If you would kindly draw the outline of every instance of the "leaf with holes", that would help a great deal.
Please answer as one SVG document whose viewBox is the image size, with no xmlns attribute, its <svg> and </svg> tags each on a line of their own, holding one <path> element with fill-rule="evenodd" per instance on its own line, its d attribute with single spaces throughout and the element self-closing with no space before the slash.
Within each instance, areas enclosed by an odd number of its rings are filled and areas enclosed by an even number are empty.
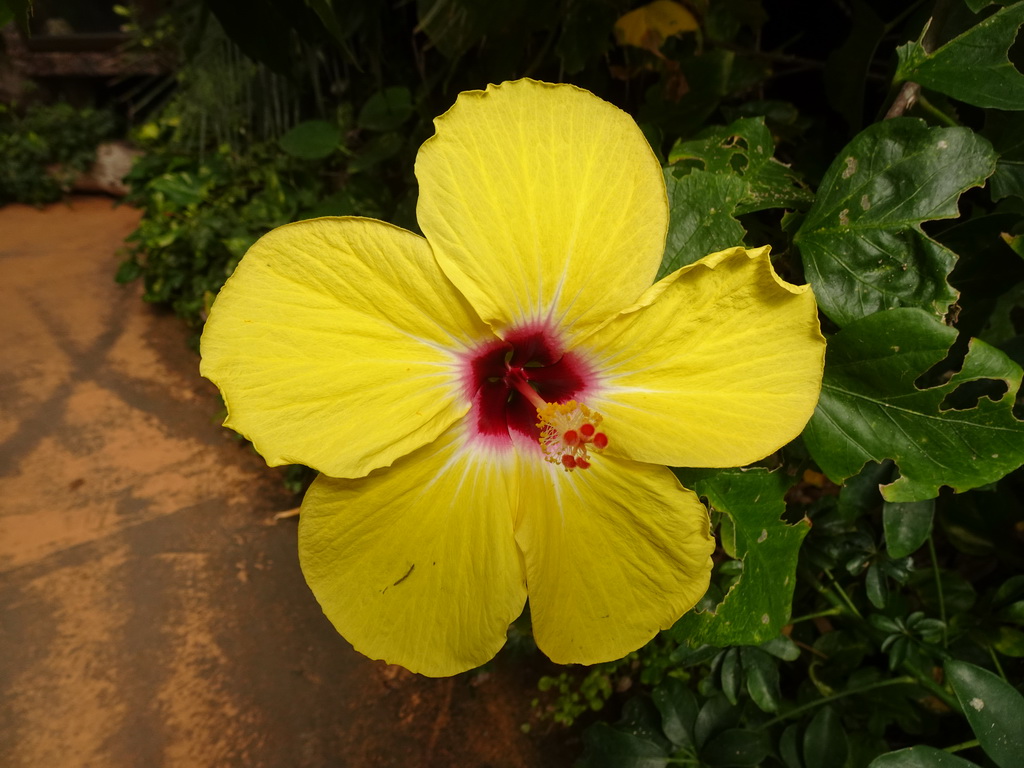
<svg viewBox="0 0 1024 768">
<path fill-rule="evenodd" d="M 908 43 L 898 49 L 899 64 L 894 82 L 910 81 L 976 106 L 1006 110 L 1024 110 L 1024 75 L 1017 71 L 1008 58 L 1008 50 L 1017 36 L 1019 27 L 1024 23 L 1024 2 L 1019 2 L 1002 9 L 928 55 L 920 42 Z"/>
<path fill-rule="evenodd" d="M 704 643 L 723 647 L 733 645 L 755 645 L 775 637 L 789 620 L 799 548 L 808 528 L 806 524 L 787 525 L 780 518 L 785 510 L 784 497 L 790 482 L 782 473 L 770 473 L 763 469 L 733 470 L 687 470 L 679 472 L 684 484 L 708 499 L 714 508 L 728 516 L 732 525 L 723 527 L 723 535 L 735 539 L 725 543 L 727 551 L 735 551 L 743 566 L 742 575 L 719 604 L 710 611 L 686 613 L 671 629 L 672 638 L 693 646 Z"/>
<path fill-rule="evenodd" d="M 669 163 L 675 165 L 677 175 L 690 167 L 716 174 L 741 176 L 745 187 L 735 209 L 736 216 L 772 208 L 807 208 L 814 198 L 796 172 L 773 157 L 774 147 L 772 136 L 762 117 L 739 119 L 728 125 L 709 127 L 692 140 L 676 142 L 669 154 Z"/>
<path fill-rule="evenodd" d="M 703 131 L 691 140 L 677 142 L 670 152 L 666 178 L 672 216 L 661 276 L 696 261 L 711 252 L 742 244 L 745 231 L 736 216 L 772 208 L 807 208 L 813 200 L 813 196 L 793 170 L 773 158 L 773 139 L 762 117 L 739 119 L 727 126 L 714 126 Z"/>
<path fill-rule="evenodd" d="M 664 171 L 670 206 L 670 225 L 659 278 L 683 266 L 693 263 L 711 253 L 742 244 L 745 231 L 733 214 L 744 192 L 743 182 L 738 176 L 712 173 L 697 170 L 678 178 L 670 167 Z"/>
<path fill-rule="evenodd" d="M 794 238 L 802 256 L 806 275 L 824 312 L 840 326 L 884 309 L 906 306 L 923 308 L 941 318 L 958 295 L 946 280 L 956 261 L 955 254 L 926 235 L 921 228 L 922 221 L 957 217 L 959 194 L 972 187 L 982 185 L 995 168 L 995 153 L 988 142 L 967 128 L 930 128 L 921 120 L 902 118 L 877 123 L 859 134 L 836 158 L 823 179 L 815 202 Z"/>
<path fill-rule="evenodd" d="M 1024 425 L 1011 412 L 1022 377 L 1022 369 L 996 348 L 974 339 L 961 369 L 942 385 L 920 390 L 914 381 L 944 358 L 958 333 L 923 310 L 907 308 L 874 314 L 848 326 L 829 340 L 821 398 L 804 435 L 805 443 L 822 470 L 837 484 L 859 472 L 866 462 L 894 459 L 902 477 L 881 489 L 883 497 L 890 502 L 920 501 L 936 497 L 942 485 L 960 492 L 993 482 L 1024 463 Z M 947 404 L 971 382 L 983 382 L 1001 392 L 980 396 L 975 406 L 958 410 Z"/>
</svg>

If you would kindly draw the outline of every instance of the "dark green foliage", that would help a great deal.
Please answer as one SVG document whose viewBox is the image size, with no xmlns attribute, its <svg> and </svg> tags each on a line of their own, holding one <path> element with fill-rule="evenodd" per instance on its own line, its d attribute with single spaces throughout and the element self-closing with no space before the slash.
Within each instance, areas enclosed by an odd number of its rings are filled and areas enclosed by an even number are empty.
<svg viewBox="0 0 1024 768">
<path fill-rule="evenodd" d="M 37 205 L 58 200 L 66 193 L 75 177 L 89 169 L 95 159 L 97 146 L 112 135 L 115 125 L 114 115 L 107 111 L 91 109 L 77 109 L 64 102 L 49 106 L 32 106 L 20 118 L 11 107 L 0 105 L 0 205 L 15 202 Z"/>
<path fill-rule="evenodd" d="M 335 215 L 389 216 L 396 206 L 390 191 L 369 178 L 351 177 L 361 160 L 367 168 L 368 149 L 348 161 L 341 150 L 342 127 L 335 123 L 311 121 L 297 125 L 277 142 L 250 142 L 243 153 L 223 143 L 199 159 L 173 144 L 169 146 L 154 138 L 146 155 L 137 162 L 128 178 L 133 188 L 129 200 L 145 212 L 138 229 L 127 238 L 129 256 L 116 275 L 120 283 L 143 279 L 146 301 L 167 304 L 190 323 L 201 323 L 215 295 L 250 245 L 269 229 L 299 219 Z M 170 129 L 152 124 L 146 127 L 160 137 Z"/>
<path fill-rule="evenodd" d="M 822 394 L 817 410 L 804 436 L 809 450 L 825 473 L 836 482 L 856 474 L 867 461 L 895 460 L 903 476 L 882 490 L 888 501 L 919 501 L 934 498 L 943 484 L 964 491 L 997 480 L 1024 462 L 1024 425 L 1013 416 L 1012 409 L 1022 378 L 1020 367 L 998 350 L 976 339 L 959 368 L 944 385 L 921 389 L 916 380 L 945 358 L 957 332 L 918 309 L 900 309 L 871 314 L 831 337 Z M 975 407 L 954 407 L 949 400 L 962 386 L 983 380 L 1000 386 L 978 399 Z"/>
</svg>

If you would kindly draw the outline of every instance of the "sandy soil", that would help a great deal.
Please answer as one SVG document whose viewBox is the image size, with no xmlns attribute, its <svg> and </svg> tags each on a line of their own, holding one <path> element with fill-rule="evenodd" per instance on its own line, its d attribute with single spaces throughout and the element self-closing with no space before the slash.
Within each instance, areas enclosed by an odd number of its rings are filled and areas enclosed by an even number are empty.
<svg viewBox="0 0 1024 768">
<path fill-rule="evenodd" d="M 491 766 L 495 768 L 567 765 L 578 747 L 559 735 L 525 736 L 519 726 L 528 720 L 537 672 L 498 662 L 490 673 L 436 682 L 362 658 L 334 633 L 302 581 L 295 551 L 295 520 L 273 523 L 273 514 L 298 504 L 256 455 L 218 426 L 212 387 L 200 379 L 180 321 L 141 302 L 138 287 L 120 288 L 111 279 L 121 258 L 115 253 L 139 214 L 102 198 L 82 197 L 41 210 L 12 205 L 0 211 L 0 475 L 0 765 L 10 768 L 102 768 L 240 766 L 294 768 L 329 766 Z"/>
</svg>

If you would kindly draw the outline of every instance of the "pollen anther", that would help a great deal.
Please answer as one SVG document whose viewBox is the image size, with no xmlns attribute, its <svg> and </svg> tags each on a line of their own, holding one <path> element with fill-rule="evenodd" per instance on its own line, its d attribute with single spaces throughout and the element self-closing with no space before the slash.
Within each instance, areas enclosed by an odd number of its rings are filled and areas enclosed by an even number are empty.
<svg viewBox="0 0 1024 768">
<path fill-rule="evenodd" d="M 569 401 L 564 403 L 546 403 L 538 409 L 538 425 L 540 432 L 539 440 L 546 460 L 553 463 L 560 464 L 568 471 L 575 469 L 587 469 L 591 465 L 589 453 L 590 447 L 599 451 L 609 445 L 606 433 L 596 431 L 603 418 L 599 413 L 592 411 L 586 406 L 575 401 Z"/>
</svg>

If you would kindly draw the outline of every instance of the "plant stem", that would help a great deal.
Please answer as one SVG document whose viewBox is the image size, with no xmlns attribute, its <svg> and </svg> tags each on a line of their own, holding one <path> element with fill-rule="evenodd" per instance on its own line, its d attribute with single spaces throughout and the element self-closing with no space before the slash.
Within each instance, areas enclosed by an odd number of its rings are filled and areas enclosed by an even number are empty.
<svg viewBox="0 0 1024 768">
<path fill-rule="evenodd" d="M 943 648 L 948 650 L 948 633 L 946 609 L 944 599 L 939 568 L 938 569 L 937 556 L 933 537 L 930 533 L 927 540 L 929 549 L 939 605 L 940 614 L 940 618 L 943 624 L 942 634 L 943 642 Z"/>
<path fill-rule="evenodd" d="M 920 87 L 917 83 L 911 82 L 904 82 L 899 89 L 883 119 L 889 119 L 901 116 L 912 107 L 919 97 L 920 93 Z"/>
<path fill-rule="evenodd" d="M 841 598 L 847 609 L 853 613 L 857 618 L 863 620 L 863 616 L 857 608 L 851 599 L 835 578 L 829 569 L 825 568 L 824 572 L 829 578 L 831 582 L 829 589 L 834 589 Z"/>
<path fill-rule="evenodd" d="M 698 766 L 702 765 L 700 762 L 695 756 L 688 754 L 670 757 L 666 759 L 666 764 Z"/>
<path fill-rule="evenodd" d="M 825 697 L 794 708 L 786 713 L 770 720 L 757 727 L 758 730 L 763 729 L 775 724 L 786 720 L 822 705 L 848 696 L 854 695 L 889 686 L 900 684 L 912 684 L 919 682 L 912 676 L 907 675 L 874 683 L 858 688 L 845 691 Z"/>
<path fill-rule="evenodd" d="M 994 665 L 997 671 L 1004 680 L 1005 681 L 1009 682 L 1003 669 L 999 661 L 996 653 L 994 648 L 990 645 L 988 649 Z"/>
<path fill-rule="evenodd" d="M 790 624 L 795 624 L 821 617 L 834 616 L 844 613 L 847 609 L 843 606 L 836 606 L 831 608 L 793 618 L 790 620 Z"/>
<path fill-rule="evenodd" d="M 830 587 L 823 586 L 808 569 L 801 569 L 804 578 L 827 600 L 834 606 L 828 615 L 840 615 L 850 611 L 862 623 L 862 631 L 876 643 L 880 642 L 879 633 L 865 620 L 848 595 L 836 581 L 828 568 L 822 570 L 833 581 Z M 957 700 L 925 673 L 904 661 L 900 666 L 907 675 L 860 689 L 824 698 L 809 705 L 793 710 L 795 712 L 857 692 L 900 682 L 913 682 L 924 688 L 955 712 L 962 712 Z M 769 725 L 791 715 L 788 715 L 770 720 Z"/>
<path fill-rule="evenodd" d="M 913 676 L 918 684 L 922 687 L 927 689 L 937 698 L 947 705 L 953 712 L 962 713 L 960 705 L 956 698 L 949 693 L 929 676 L 909 663 L 904 661 L 900 666 L 903 670 Z"/>
<path fill-rule="evenodd" d="M 954 119 L 936 107 L 924 96 L 918 93 L 917 98 L 917 104 L 929 114 L 941 122 L 950 127 L 958 127 L 959 123 Z"/>
<path fill-rule="evenodd" d="M 953 753 L 974 747 L 980 746 L 980 742 L 976 739 L 944 748 L 943 751 Z"/>
</svg>

